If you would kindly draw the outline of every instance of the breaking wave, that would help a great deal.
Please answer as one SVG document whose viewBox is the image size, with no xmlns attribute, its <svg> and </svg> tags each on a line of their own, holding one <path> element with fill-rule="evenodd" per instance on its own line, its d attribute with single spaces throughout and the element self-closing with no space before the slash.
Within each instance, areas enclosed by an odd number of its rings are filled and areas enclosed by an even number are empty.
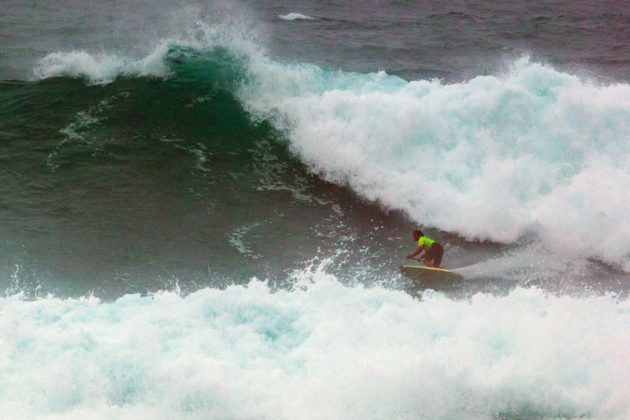
<svg viewBox="0 0 630 420">
<path fill-rule="evenodd" d="M 215 27 L 207 36 L 194 40 L 168 40 L 142 60 L 129 60 L 107 55 L 95 56 L 85 52 L 53 53 L 43 59 L 35 70 L 37 78 L 57 76 L 83 77 L 92 83 L 109 83 L 119 76 L 177 77 L 188 63 L 201 81 L 206 76 L 203 66 L 194 66 L 194 59 L 216 55 L 219 48 L 237 58 L 230 67 L 236 81 L 231 90 L 255 120 L 268 119 L 288 138 L 291 150 L 316 173 L 330 181 L 349 186 L 365 198 L 381 203 L 385 208 L 403 210 L 416 222 L 456 233 L 468 239 L 514 243 L 525 238 L 536 238 L 551 250 L 581 257 L 593 257 L 628 271 L 630 267 L 630 193 L 630 86 L 625 84 L 597 85 L 524 58 L 515 62 L 511 70 L 499 76 L 479 76 L 462 83 L 445 84 L 438 80 L 407 81 L 384 73 L 361 74 L 323 69 L 312 65 L 294 65 L 275 62 L 249 41 L 239 41 L 238 35 L 219 36 Z"/>
</svg>

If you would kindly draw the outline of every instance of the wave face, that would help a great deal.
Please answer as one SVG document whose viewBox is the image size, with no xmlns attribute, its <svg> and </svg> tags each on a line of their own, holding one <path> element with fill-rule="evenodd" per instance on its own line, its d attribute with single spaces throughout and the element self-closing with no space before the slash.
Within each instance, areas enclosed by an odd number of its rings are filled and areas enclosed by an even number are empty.
<svg viewBox="0 0 630 420">
<path fill-rule="evenodd" d="M 242 98 L 253 114 L 273 120 L 290 138 L 292 148 L 313 171 L 336 183 L 349 185 L 365 198 L 380 202 L 384 207 L 403 210 L 417 222 L 457 233 L 467 238 L 513 243 L 523 236 L 534 234 L 553 249 L 597 258 L 630 270 L 630 195 L 626 192 L 630 181 L 630 85 L 596 86 L 571 75 L 523 59 L 516 62 L 513 69 L 502 77 L 480 76 L 464 83 L 452 84 L 423 80 L 409 82 L 383 73 L 358 74 L 330 71 L 307 65 L 289 66 L 266 61 L 251 64 L 251 78 L 242 90 Z"/>
<path fill-rule="evenodd" d="M 344 287 L 322 268 L 295 273 L 295 289 L 270 292 L 266 284 L 254 281 L 246 287 L 232 286 L 224 290 L 203 289 L 184 297 L 168 291 L 151 296 L 128 295 L 108 304 L 93 298 L 63 300 L 51 297 L 28 302 L 11 296 L 0 299 L 0 318 L 4 333 L 0 345 L 0 415 L 9 418 L 136 418 L 140 415 L 155 418 L 420 418 L 627 418 L 630 414 L 630 371 L 626 351 L 630 342 L 630 303 L 605 296 L 580 299 L 548 296 L 539 289 L 516 289 L 504 298 L 479 293 L 469 301 L 456 301 L 427 291 L 420 302 L 405 293 L 381 288 Z"/>
<path fill-rule="evenodd" d="M 42 58 L 33 72 L 36 79 L 43 79 L 62 76 L 73 77 L 86 77 L 93 84 L 105 84 L 110 83 L 120 75 L 129 75 L 163 77 L 169 75 L 169 69 L 164 60 L 164 56 L 167 51 L 167 45 L 162 45 L 151 54 L 143 59 L 135 61 L 124 59 L 114 55 L 103 54 L 96 56 L 91 55 L 84 51 L 75 51 L 67 53 L 51 53 Z"/>
</svg>

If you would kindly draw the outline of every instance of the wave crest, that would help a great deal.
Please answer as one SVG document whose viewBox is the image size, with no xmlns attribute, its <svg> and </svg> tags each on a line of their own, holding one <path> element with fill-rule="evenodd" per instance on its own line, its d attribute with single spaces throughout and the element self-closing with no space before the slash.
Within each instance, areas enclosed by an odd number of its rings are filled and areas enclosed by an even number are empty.
<svg viewBox="0 0 630 420">
<path fill-rule="evenodd" d="M 84 51 L 74 51 L 65 53 L 57 52 L 49 54 L 39 61 L 33 72 L 36 79 L 43 79 L 55 77 L 84 77 L 92 84 L 105 84 L 110 83 L 122 75 L 165 77 L 169 75 L 170 71 L 164 59 L 169 46 L 165 44 L 154 50 L 152 54 L 140 60 L 131 60 L 108 54 L 92 55 Z"/>
</svg>

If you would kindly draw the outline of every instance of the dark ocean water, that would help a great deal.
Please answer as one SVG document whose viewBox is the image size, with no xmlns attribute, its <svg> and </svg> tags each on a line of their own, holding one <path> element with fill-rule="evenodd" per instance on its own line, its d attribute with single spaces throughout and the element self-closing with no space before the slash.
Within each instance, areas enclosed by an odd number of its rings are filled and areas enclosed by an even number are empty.
<svg viewBox="0 0 630 420">
<path fill-rule="evenodd" d="M 145 2 L 5 1 L 0 5 L 0 286 L 5 296 L 0 304 L 0 414 L 14 418 L 174 418 L 622 418 L 630 414 L 626 348 L 630 342 L 630 312 L 627 299 L 630 265 L 630 6 L 623 2 Z M 410 232 L 418 226 L 446 246 L 445 268 L 461 268 L 465 282 L 422 284 L 399 276 L 398 266 L 414 248 Z"/>
</svg>

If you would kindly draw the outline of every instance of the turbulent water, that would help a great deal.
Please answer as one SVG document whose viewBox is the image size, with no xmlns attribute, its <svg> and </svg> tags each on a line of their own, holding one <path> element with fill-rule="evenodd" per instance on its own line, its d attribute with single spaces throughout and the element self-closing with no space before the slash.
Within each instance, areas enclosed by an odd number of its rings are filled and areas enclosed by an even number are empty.
<svg viewBox="0 0 630 420">
<path fill-rule="evenodd" d="M 0 323 L 0 418 L 625 418 L 630 416 L 630 361 L 624 351 L 630 346 L 630 55 L 630 9 L 622 3 L 602 5 L 578 2 L 492 3 L 379 2 L 66 2 L 3 2 L 0 13 Z M 399 275 L 398 266 L 414 248 L 410 232 L 419 226 L 446 247 L 444 266 L 464 274 L 463 282 L 417 282 Z"/>
</svg>

